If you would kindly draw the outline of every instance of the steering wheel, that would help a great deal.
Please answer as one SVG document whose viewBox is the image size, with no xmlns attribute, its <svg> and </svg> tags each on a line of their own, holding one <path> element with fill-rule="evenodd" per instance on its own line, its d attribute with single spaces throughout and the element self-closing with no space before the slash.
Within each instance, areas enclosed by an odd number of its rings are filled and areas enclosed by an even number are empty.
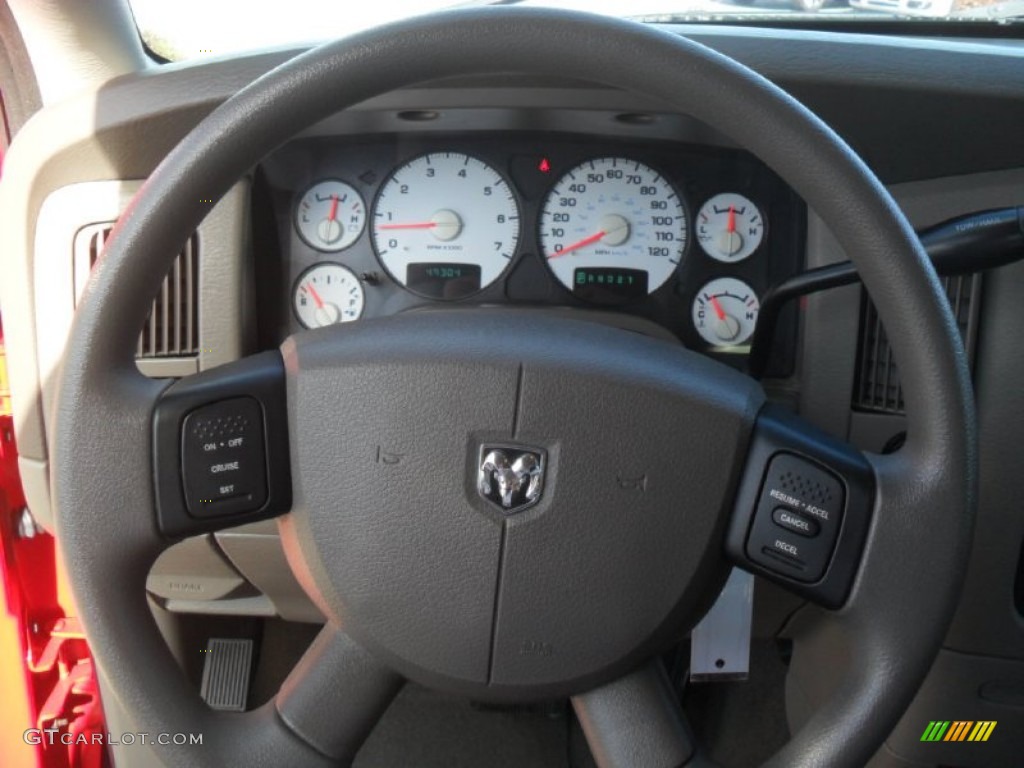
<svg viewBox="0 0 1024 768">
<path fill-rule="evenodd" d="M 58 532 L 77 605 L 106 686 L 142 732 L 203 733 L 203 746 L 159 745 L 160 758 L 176 766 L 347 765 L 405 678 L 477 699 L 508 702 L 569 695 L 601 768 L 672 768 L 702 761 L 656 656 L 701 619 L 732 561 L 832 609 L 828 626 L 848 652 L 848 673 L 827 701 L 769 763 L 778 766 L 862 766 L 889 734 L 925 677 L 951 618 L 966 565 L 976 497 L 976 441 L 970 381 L 959 337 L 937 278 L 906 220 L 872 173 L 828 127 L 782 91 L 747 68 L 694 42 L 634 23 L 562 11 L 487 8 L 441 13 L 384 27 L 316 48 L 261 77 L 210 114 L 160 164 L 122 216 L 77 313 L 59 385 L 53 466 Z M 645 94 L 728 135 L 772 167 L 815 209 L 853 260 L 890 333 L 907 399 L 908 440 L 896 455 L 866 455 L 768 404 L 758 382 L 683 348 L 604 326 L 521 311 L 441 311 L 394 317 L 296 334 L 274 350 L 172 384 L 140 376 L 133 361 L 134 337 L 175 254 L 218 198 L 268 152 L 324 117 L 383 92 L 448 76 L 508 72 L 572 77 Z M 154 624 L 143 593 L 147 571 L 158 554 L 178 537 L 278 515 L 288 561 L 328 622 L 271 702 L 247 714 L 212 712 L 186 683 Z M 188 491 L 196 443 L 219 428 L 245 439 L 245 493 L 224 502 L 197 502 Z M 791 545 L 771 518 L 780 506 L 815 524 L 819 536 Z M 522 472 L 506 478 L 507 506 L 483 491 L 514 458 L 542 481 L 521 489 Z"/>
</svg>

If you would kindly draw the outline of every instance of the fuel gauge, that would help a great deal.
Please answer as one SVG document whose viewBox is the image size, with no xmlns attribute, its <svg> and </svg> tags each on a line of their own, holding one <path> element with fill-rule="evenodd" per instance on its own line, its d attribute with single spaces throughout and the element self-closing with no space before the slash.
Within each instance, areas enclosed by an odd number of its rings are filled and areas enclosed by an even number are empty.
<svg viewBox="0 0 1024 768">
<path fill-rule="evenodd" d="M 364 202 L 358 192 L 348 184 L 335 180 L 325 180 L 314 185 L 302 196 L 297 207 L 295 225 L 299 234 L 306 243 L 316 249 L 330 252 L 339 251 L 351 245 L 359 236 L 365 227 L 366 213 Z"/>
<path fill-rule="evenodd" d="M 698 293 L 694 301 L 692 312 L 694 326 L 704 340 L 714 347 L 721 349 L 740 347 L 749 340 L 754 331 L 760 307 L 756 293 L 749 285 L 735 278 L 724 277 L 710 281 Z"/>
<path fill-rule="evenodd" d="M 296 284 L 293 296 L 293 304 L 296 317 L 305 328 L 316 328 L 356 320 L 361 316 L 364 306 L 365 294 L 361 283 L 354 273 L 341 265 L 325 262 L 313 266 L 300 277 Z"/>
</svg>

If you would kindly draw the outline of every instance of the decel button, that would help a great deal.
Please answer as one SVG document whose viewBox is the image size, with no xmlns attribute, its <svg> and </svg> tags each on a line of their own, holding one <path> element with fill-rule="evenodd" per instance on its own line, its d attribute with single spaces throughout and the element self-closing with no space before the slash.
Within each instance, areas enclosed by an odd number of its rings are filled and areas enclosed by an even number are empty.
<svg viewBox="0 0 1024 768">
<path fill-rule="evenodd" d="M 782 528 L 802 536 L 811 537 L 817 536 L 820 530 L 820 524 L 815 520 L 783 507 L 777 507 L 772 514 L 772 518 L 776 525 Z"/>
</svg>

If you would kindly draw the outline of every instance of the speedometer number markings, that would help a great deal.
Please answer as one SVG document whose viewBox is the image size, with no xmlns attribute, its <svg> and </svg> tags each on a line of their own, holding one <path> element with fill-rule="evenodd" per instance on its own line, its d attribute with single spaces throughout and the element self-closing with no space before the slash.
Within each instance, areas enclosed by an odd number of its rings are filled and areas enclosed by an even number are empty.
<svg viewBox="0 0 1024 768">
<path fill-rule="evenodd" d="M 638 161 L 613 157 L 604 157 L 585 162 L 565 174 L 549 192 L 542 211 L 539 236 L 542 252 L 549 267 L 559 282 L 581 298 L 607 303 L 642 297 L 658 289 L 670 278 L 682 259 L 688 230 L 685 209 L 673 186 L 652 168 Z"/>
</svg>

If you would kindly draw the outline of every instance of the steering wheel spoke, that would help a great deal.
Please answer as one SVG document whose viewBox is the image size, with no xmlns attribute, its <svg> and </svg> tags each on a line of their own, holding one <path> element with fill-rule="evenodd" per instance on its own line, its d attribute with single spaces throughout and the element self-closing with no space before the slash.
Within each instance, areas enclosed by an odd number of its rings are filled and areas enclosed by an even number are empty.
<svg viewBox="0 0 1024 768">
<path fill-rule="evenodd" d="M 845 601 L 860 563 L 875 498 L 875 477 L 870 463 L 857 449 L 830 436 L 781 408 L 767 405 L 757 419 L 726 540 L 726 552 L 741 567 L 764 576 L 826 607 L 839 608 Z"/>
<path fill-rule="evenodd" d="M 649 768 L 676 768 L 693 765 L 697 754 L 690 728 L 680 705 L 673 693 L 662 663 L 658 660 L 652 660 L 636 670 L 611 683 L 572 698 L 573 706 L 598 768 L 630 768 L 634 766 Z"/>
<path fill-rule="evenodd" d="M 349 765 L 360 747 L 403 684 L 402 678 L 379 663 L 336 626 L 328 623 L 284 683 L 275 700 L 275 706 L 280 717 L 293 732 L 319 752 L 345 765 Z"/>
<path fill-rule="evenodd" d="M 153 472 L 159 529 L 165 536 L 174 537 L 209 531 L 276 516 L 291 509 L 288 425 L 285 398 L 284 366 L 279 352 L 264 352 L 179 381 L 163 392 L 153 412 Z"/>
</svg>

